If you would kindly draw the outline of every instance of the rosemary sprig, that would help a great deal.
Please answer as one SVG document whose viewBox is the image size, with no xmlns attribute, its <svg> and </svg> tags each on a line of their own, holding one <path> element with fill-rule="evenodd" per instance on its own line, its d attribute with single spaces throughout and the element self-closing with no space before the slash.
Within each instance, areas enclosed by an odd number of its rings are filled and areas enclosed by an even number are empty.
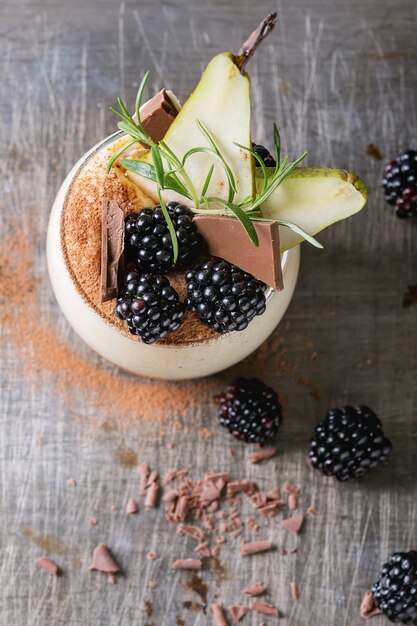
<svg viewBox="0 0 417 626">
<path fill-rule="evenodd" d="M 282 182 L 306 156 L 306 152 L 290 163 L 287 156 L 281 160 L 281 145 L 279 131 L 274 123 L 274 140 L 276 165 L 271 174 L 259 156 L 249 147 L 235 144 L 250 154 L 260 165 L 263 180 L 260 190 L 236 203 L 234 201 L 237 190 L 236 183 L 232 169 L 223 156 L 214 137 L 201 121 L 197 120 L 197 124 L 208 145 L 198 146 L 191 149 L 180 159 L 164 141 L 154 142 L 143 126 L 140 117 L 140 109 L 143 93 L 150 74 L 148 70 L 141 82 L 136 97 L 135 104 L 136 122 L 132 117 L 123 101 L 119 97 L 118 102 L 120 110 L 111 107 L 112 111 L 122 120 L 118 122 L 118 128 L 132 138 L 113 154 L 107 165 L 107 173 L 125 151 L 136 143 L 149 146 L 152 164 L 138 159 L 122 159 L 121 164 L 126 169 L 155 182 L 157 186 L 157 193 L 172 241 L 174 264 L 178 257 L 178 243 L 175 231 L 167 209 L 162 197 L 162 190 L 171 190 L 187 198 L 192 204 L 191 211 L 198 214 L 216 214 L 232 216 L 238 219 L 253 244 L 258 247 L 259 241 L 253 222 L 264 219 L 259 208 Z M 198 193 L 186 169 L 187 161 L 193 154 L 210 153 L 223 169 L 228 182 L 227 199 L 207 195 L 215 167 L 214 162 L 210 167 L 200 193 Z M 320 243 L 297 225 L 285 220 L 276 220 L 278 224 L 290 228 L 315 246 L 322 247 Z M 221 209 L 212 207 L 220 205 Z"/>
</svg>

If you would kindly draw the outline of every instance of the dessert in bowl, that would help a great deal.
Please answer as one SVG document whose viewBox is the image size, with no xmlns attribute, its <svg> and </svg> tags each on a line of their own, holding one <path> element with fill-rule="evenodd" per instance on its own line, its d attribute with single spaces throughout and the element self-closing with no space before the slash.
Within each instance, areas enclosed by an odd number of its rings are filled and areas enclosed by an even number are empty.
<svg viewBox="0 0 417 626">
<path fill-rule="evenodd" d="M 147 74 L 139 87 L 133 116 L 120 100 L 119 131 L 87 152 L 64 180 L 53 206 L 48 230 L 47 257 L 52 286 L 62 310 L 73 328 L 95 351 L 122 368 L 137 374 L 166 379 L 187 379 L 212 374 L 240 361 L 262 344 L 283 317 L 296 285 L 299 263 L 299 244 L 304 238 L 317 245 L 313 235 L 334 222 L 358 212 L 365 204 L 366 192 L 359 178 L 344 170 L 297 167 L 304 155 L 292 162 L 280 157 L 279 133 L 274 126 L 275 156 L 252 142 L 250 134 L 250 82 L 243 68 L 258 44 L 275 23 L 275 15 L 267 17 L 236 55 L 222 52 L 211 60 L 196 88 L 182 108 L 172 93 L 164 90 L 142 106 L 141 102 Z"/>
</svg>

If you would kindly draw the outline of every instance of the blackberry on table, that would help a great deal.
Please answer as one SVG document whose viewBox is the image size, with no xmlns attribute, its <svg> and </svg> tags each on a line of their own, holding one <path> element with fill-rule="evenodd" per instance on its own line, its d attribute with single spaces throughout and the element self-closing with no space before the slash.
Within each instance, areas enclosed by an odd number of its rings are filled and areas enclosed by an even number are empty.
<svg viewBox="0 0 417 626">
<path fill-rule="evenodd" d="M 176 202 L 171 202 L 166 205 L 177 236 L 179 251 L 177 262 L 174 266 L 173 257 L 173 251 L 171 237 L 162 210 L 159 205 L 152 209 L 148 208 L 129 214 L 125 221 L 125 236 L 127 256 L 135 261 L 140 271 L 149 271 L 157 273 L 166 273 L 191 261 L 199 251 L 202 240 L 192 220 L 193 214 L 187 207 Z"/>
<path fill-rule="evenodd" d="M 377 607 L 393 622 L 413 625 L 417 625 L 417 551 L 394 553 L 390 558 L 383 566 L 380 575 L 380 579 L 373 585 L 372 590 Z"/>
<path fill-rule="evenodd" d="M 263 443 L 276 435 L 282 420 L 281 406 L 276 392 L 257 378 L 248 379 L 241 377 L 230 384 L 220 398 L 218 413 L 220 424 L 228 429 L 233 436 L 247 443 Z"/>
<path fill-rule="evenodd" d="M 387 458 L 392 448 L 392 444 L 384 435 L 381 422 L 377 416 L 367 406 L 360 406 L 356 408 L 346 406 L 341 408 L 328 411 L 325 420 L 316 425 L 313 437 L 310 442 L 309 459 L 311 466 L 327 476 L 334 476 L 340 481 L 346 481 L 352 478 L 360 478 Z"/>
<path fill-rule="evenodd" d="M 123 295 L 117 299 L 115 313 L 118 318 L 127 322 L 129 332 L 140 337 L 144 343 L 150 344 L 165 337 L 168 333 L 174 331 L 180 326 L 184 312 L 184 305 L 180 303 L 177 292 L 172 288 L 168 279 L 164 276 L 149 274 L 140 275 L 137 271 L 130 271 L 125 278 L 125 290 Z"/>
<path fill-rule="evenodd" d="M 248 273 L 222 259 L 215 258 L 186 273 L 187 289 L 186 307 L 190 310 L 195 312 L 202 321 L 219 333 L 244 330 L 255 316 L 263 314 L 266 308 L 266 300 L 265 295 L 266 285 Z"/>
<path fill-rule="evenodd" d="M 264 163 L 266 167 L 276 167 L 276 161 L 268 150 L 263 145 L 252 143 L 252 150 L 261 158 Z M 255 158 L 255 167 L 260 167 L 260 165 Z"/>
<path fill-rule="evenodd" d="M 409 149 L 394 160 L 390 161 L 385 167 L 382 183 L 387 202 L 395 207 L 397 216 L 401 218 L 417 216 L 417 151 Z"/>
</svg>

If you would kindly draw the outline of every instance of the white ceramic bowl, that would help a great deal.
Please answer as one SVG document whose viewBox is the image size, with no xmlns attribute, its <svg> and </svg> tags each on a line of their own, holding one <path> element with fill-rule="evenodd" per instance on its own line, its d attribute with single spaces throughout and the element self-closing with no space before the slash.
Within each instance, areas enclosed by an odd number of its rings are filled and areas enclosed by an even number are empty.
<svg viewBox="0 0 417 626">
<path fill-rule="evenodd" d="M 49 273 L 54 293 L 65 316 L 76 333 L 95 351 L 114 364 L 126 370 L 139 375 L 156 378 L 174 380 L 198 378 L 218 372 L 239 362 L 259 347 L 273 331 L 282 318 L 292 297 L 297 279 L 300 255 L 298 246 L 283 254 L 282 265 L 285 289 L 281 292 L 269 291 L 267 295 L 267 306 L 264 314 L 253 319 L 243 332 L 233 332 L 195 343 L 173 344 L 158 344 L 146 345 L 133 336 L 125 336 L 115 327 L 98 314 L 81 296 L 66 265 L 61 243 L 61 217 L 67 192 L 80 167 L 98 150 L 109 145 L 116 135 L 108 138 L 87 152 L 75 165 L 63 183 L 55 199 L 50 216 L 47 239 L 47 259 Z"/>
</svg>

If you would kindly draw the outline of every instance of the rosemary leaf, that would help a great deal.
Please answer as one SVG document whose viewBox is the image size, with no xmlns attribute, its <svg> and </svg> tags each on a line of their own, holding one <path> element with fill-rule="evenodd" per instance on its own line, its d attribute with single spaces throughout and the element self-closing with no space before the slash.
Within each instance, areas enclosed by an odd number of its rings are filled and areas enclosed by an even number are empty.
<svg viewBox="0 0 417 626">
<path fill-rule="evenodd" d="M 203 199 L 206 194 L 211 180 L 214 169 L 214 164 L 212 164 L 210 168 L 206 178 L 201 192 L 201 197 L 202 195 Z"/>
<path fill-rule="evenodd" d="M 115 161 L 130 147 L 136 143 L 136 139 L 132 139 L 115 152 L 109 160 L 106 169 L 106 170 L 107 175 L 110 171 Z"/>
<path fill-rule="evenodd" d="M 140 116 L 140 109 L 143 93 L 148 79 L 150 74 L 149 69 L 145 74 L 141 82 L 137 92 L 135 103 L 135 109 L 137 120 L 137 124 L 142 131 L 142 132 L 146 132 L 142 124 Z"/>
<path fill-rule="evenodd" d="M 165 188 L 164 187 L 164 178 L 165 180 L 164 168 L 161 156 L 159 151 L 156 146 L 151 146 L 151 154 L 157 179 L 158 184 L 161 189 Z"/>
<path fill-rule="evenodd" d="M 274 139 L 275 151 L 276 171 L 280 170 L 279 169 L 281 164 L 281 143 L 279 130 L 276 124 L 274 122 L 273 129 L 273 135 Z"/>
</svg>

